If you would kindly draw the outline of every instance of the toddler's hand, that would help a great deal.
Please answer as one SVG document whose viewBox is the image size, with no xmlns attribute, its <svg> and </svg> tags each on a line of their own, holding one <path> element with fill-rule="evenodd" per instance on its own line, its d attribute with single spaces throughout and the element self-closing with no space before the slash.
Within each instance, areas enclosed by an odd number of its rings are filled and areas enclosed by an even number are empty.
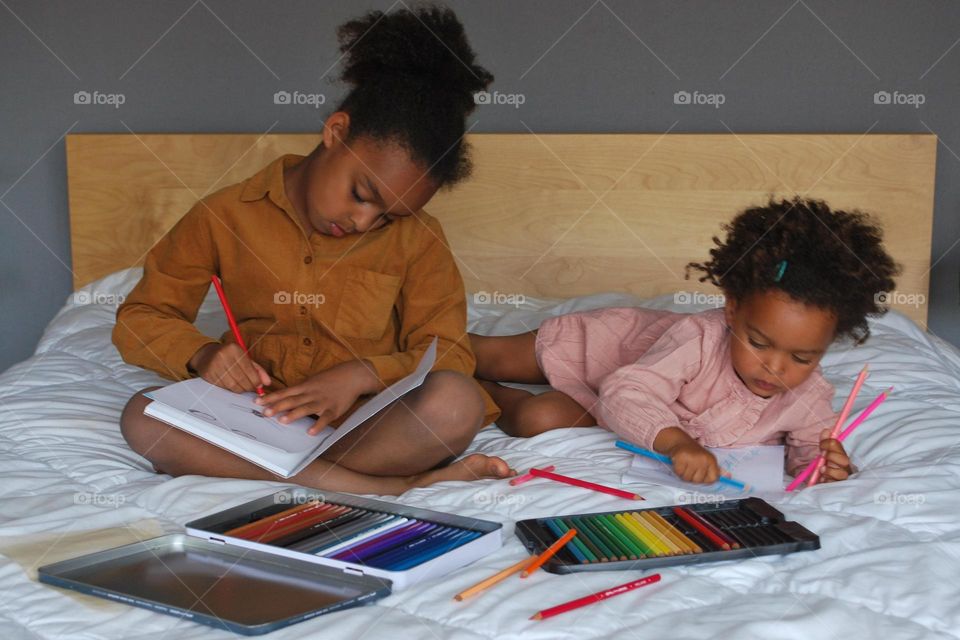
<svg viewBox="0 0 960 640">
<path fill-rule="evenodd" d="M 365 365 L 360 360 L 337 365 L 308 378 L 302 383 L 268 394 L 255 400 L 256 404 L 266 407 L 263 413 L 269 417 L 284 413 L 278 420 L 284 424 L 315 413 L 318 419 L 308 431 L 309 435 L 316 435 L 332 421 L 341 416 L 352 406 L 359 396 L 370 391 L 365 376 L 370 375 Z"/>
<path fill-rule="evenodd" d="M 721 470 L 714 455 L 693 440 L 678 445 L 668 453 L 672 461 L 674 471 L 682 480 L 695 483 L 709 484 L 716 483 L 721 474 Z"/>
<path fill-rule="evenodd" d="M 818 483 L 841 481 L 847 479 L 852 472 L 851 462 L 842 445 L 839 441 L 831 437 L 830 429 L 824 429 L 820 435 L 821 439 L 820 444 L 821 453 L 824 457 L 824 463 L 820 468 Z"/>
<path fill-rule="evenodd" d="M 199 374 L 203 379 L 212 384 L 237 393 L 255 390 L 260 385 L 267 386 L 271 383 L 270 378 L 266 371 L 249 357 L 240 346 L 234 343 L 211 343 L 198 350 L 191 359 L 188 366 Z"/>
</svg>

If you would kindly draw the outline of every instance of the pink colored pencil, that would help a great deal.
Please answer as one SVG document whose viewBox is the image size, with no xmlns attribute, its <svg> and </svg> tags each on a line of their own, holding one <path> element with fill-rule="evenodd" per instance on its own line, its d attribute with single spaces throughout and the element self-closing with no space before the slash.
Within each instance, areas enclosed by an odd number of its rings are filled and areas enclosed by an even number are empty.
<svg viewBox="0 0 960 640">
<path fill-rule="evenodd" d="M 841 427 L 848 417 L 857 396 L 868 374 L 868 364 L 864 366 L 857 378 L 855 383 L 831 432 L 831 438 L 836 438 L 839 433 Z M 807 486 L 811 486 L 817 482 L 819 478 L 819 468 L 823 463 L 824 457 L 821 455 L 817 458 L 818 462 Z"/>
<path fill-rule="evenodd" d="M 646 500 L 641 495 L 614 488 L 558 474 L 535 468 L 533 468 L 528 472 L 535 477 L 544 478 L 559 482 L 616 496 L 622 498 L 633 500 Z"/>
<path fill-rule="evenodd" d="M 535 476 L 528 472 L 528 473 L 518 476 L 510 480 L 509 485 L 516 486 L 532 480 Z M 541 469 L 544 471 L 555 471 L 555 465 L 550 465 Z"/>
<path fill-rule="evenodd" d="M 845 429 L 836 438 L 838 441 L 843 442 L 886 398 L 892 391 L 894 387 L 891 387 L 883 392 Z M 787 486 L 786 491 L 790 492 L 794 490 L 812 473 L 821 457 L 816 458 Z"/>
</svg>

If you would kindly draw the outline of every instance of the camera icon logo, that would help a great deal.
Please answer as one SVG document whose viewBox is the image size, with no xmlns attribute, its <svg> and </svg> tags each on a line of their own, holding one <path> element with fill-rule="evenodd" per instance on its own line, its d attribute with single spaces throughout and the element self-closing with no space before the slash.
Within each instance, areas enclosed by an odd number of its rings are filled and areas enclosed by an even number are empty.
<svg viewBox="0 0 960 640">
<path fill-rule="evenodd" d="M 91 94 L 87 91 L 81 91 L 74 92 L 73 100 L 76 105 L 87 105 L 91 104 L 92 99 Z"/>
<path fill-rule="evenodd" d="M 475 104 L 480 105 L 486 105 L 491 104 L 492 100 L 490 93 L 486 91 L 474 92 L 474 100 Z"/>
<path fill-rule="evenodd" d="M 690 292 L 681 291 L 674 294 L 674 304 L 681 305 L 688 305 L 692 303 L 692 297 Z"/>
<path fill-rule="evenodd" d="M 490 304 L 492 301 L 492 297 L 490 293 L 485 291 L 479 291 L 474 294 L 473 297 L 474 304 L 480 305 L 483 304 Z"/>
<path fill-rule="evenodd" d="M 874 93 L 874 103 L 878 105 L 887 105 L 891 104 L 892 97 L 890 92 L 881 90 Z"/>
<path fill-rule="evenodd" d="M 687 105 L 691 104 L 692 97 L 690 93 L 686 91 L 678 91 L 674 93 L 673 100 L 674 104 L 681 105 Z"/>
<path fill-rule="evenodd" d="M 287 105 L 291 104 L 292 97 L 290 93 L 286 91 L 281 90 L 274 93 L 273 99 L 274 103 L 278 105 Z"/>
<path fill-rule="evenodd" d="M 888 305 L 891 301 L 891 297 L 889 292 L 880 292 L 875 294 L 874 298 L 875 304 L 882 305 Z"/>
<path fill-rule="evenodd" d="M 291 294 L 286 291 L 276 291 L 273 298 L 274 304 L 290 304 L 292 299 Z"/>
</svg>

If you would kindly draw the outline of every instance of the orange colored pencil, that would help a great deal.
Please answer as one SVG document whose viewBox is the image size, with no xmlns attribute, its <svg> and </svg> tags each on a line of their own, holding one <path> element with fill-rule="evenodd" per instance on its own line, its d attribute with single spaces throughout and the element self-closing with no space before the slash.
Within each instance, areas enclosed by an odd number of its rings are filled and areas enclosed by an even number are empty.
<svg viewBox="0 0 960 640">
<path fill-rule="evenodd" d="M 526 557 L 512 566 L 508 567 L 471 587 L 454 596 L 455 600 L 460 601 L 479 593 L 500 582 L 511 575 L 528 567 L 538 559 L 535 557 Z"/>
<path fill-rule="evenodd" d="M 577 534 L 577 529 L 570 529 L 560 538 L 548 547 L 545 551 L 535 558 L 533 562 L 526 568 L 522 572 L 520 577 L 525 578 L 529 576 L 552 557 Z"/>
<path fill-rule="evenodd" d="M 325 506 L 329 506 L 327 502 L 309 501 L 266 517 L 255 520 L 245 525 L 233 528 L 224 532 L 224 535 L 243 537 L 249 534 L 254 535 L 261 529 L 267 529 L 273 523 L 285 520 L 291 516 L 300 512 L 308 510 L 315 510 Z"/>
</svg>

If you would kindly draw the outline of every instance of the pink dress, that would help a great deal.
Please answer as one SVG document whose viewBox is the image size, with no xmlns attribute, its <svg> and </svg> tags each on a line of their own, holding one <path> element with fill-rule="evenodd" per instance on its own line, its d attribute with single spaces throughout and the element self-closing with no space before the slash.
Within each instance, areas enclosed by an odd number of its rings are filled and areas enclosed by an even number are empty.
<svg viewBox="0 0 960 640">
<path fill-rule="evenodd" d="M 570 396 L 590 412 L 603 427 L 636 444 L 652 449 L 655 437 L 663 427 L 679 426 L 704 446 L 722 447 L 785 443 L 787 447 L 787 470 L 792 473 L 818 455 L 820 430 L 831 427 L 836 418 L 831 403 L 834 391 L 818 367 L 802 385 L 767 399 L 751 393 L 737 376 L 731 364 L 728 332 L 722 309 L 690 314 L 632 308 L 609 308 L 548 318 L 541 326 L 536 338 L 536 354 L 541 370 L 554 388 Z"/>
</svg>

